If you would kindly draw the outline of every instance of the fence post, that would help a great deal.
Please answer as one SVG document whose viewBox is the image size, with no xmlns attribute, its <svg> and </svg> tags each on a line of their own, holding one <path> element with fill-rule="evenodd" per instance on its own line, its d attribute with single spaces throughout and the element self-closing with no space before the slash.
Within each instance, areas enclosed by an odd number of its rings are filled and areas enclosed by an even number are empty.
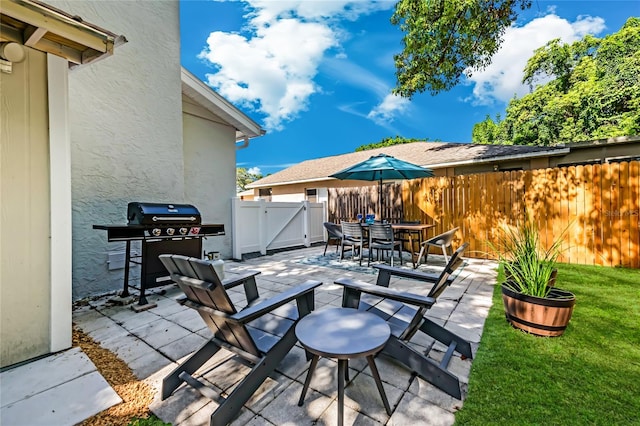
<svg viewBox="0 0 640 426">
<path fill-rule="evenodd" d="M 238 216 L 240 211 L 239 202 L 240 204 L 240 197 L 232 197 L 232 230 L 231 228 L 232 235 L 232 255 L 234 259 L 241 260 L 242 256 L 241 249 L 239 241 L 240 239 L 239 220 Z"/>
<path fill-rule="evenodd" d="M 267 210 L 266 201 L 263 199 L 259 199 L 259 208 L 260 208 L 258 216 L 259 242 L 260 252 L 263 256 L 267 254 L 266 248 L 268 235 L 267 234 L 267 226 L 268 222 L 267 217 L 268 212 Z"/>
<path fill-rule="evenodd" d="M 303 206 L 303 221 L 304 243 L 305 247 L 310 247 L 311 243 L 310 241 L 311 225 L 310 215 L 311 213 L 310 204 L 308 200 L 305 200 L 302 202 Z"/>
</svg>

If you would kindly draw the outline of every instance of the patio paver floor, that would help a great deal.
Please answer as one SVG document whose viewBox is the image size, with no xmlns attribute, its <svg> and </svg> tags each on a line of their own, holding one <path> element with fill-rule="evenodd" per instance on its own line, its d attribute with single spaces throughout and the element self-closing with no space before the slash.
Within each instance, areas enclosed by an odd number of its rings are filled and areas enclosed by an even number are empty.
<svg viewBox="0 0 640 426">
<path fill-rule="evenodd" d="M 186 355 L 199 347 L 212 334 L 196 313 L 173 302 L 181 293 L 176 285 L 150 290 L 148 300 L 159 304 L 157 308 L 139 313 L 132 311 L 129 306 L 109 306 L 107 297 L 91 302 L 89 306 L 74 311 L 73 322 L 103 346 L 117 354 L 128 364 L 138 378 L 146 381 L 159 391 L 163 377 Z M 376 361 L 392 410 L 391 417 L 386 414 L 365 363 L 350 362 L 354 381 L 345 391 L 345 425 L 406 425 L 410 424 L 453 425 L 455 412 L 464 402 L 452 398 L 387 357 L 381 356 Z M 231 424 L 238 425 L 268 425 L 337 424 L 337 364 L 333 360 L 321 358 L 302 408 L 297 403 L 308 366 L 302 348 L 296 345 L 276 370 L 275 374 L 264 383 Z M 347 276 L 374 284 L 377 275 L 305 263 L 304 259 L 315 258 L 323 253 L 324 245 L 258 257 L 241 262 L 225 261 L 226 269 L 252 269 L 262 271 L 257 280 L 261 296 L 276 293 L 309 279 L 319 280 L 324 284 L 315 290 L 316 310 L 341 305 L 341 287 L 332 283 L 336 278 Z M 428 316 L 471 341 L 474 354 L 478 346 L 496 278 L 495 262 L 477 259 L 466 259 L 467 264 L 451 286 L 442 294 Z M 216 404 L 189 387 L 183 385 L 168 400 L 160 401 L 158 392 L 150 408 L 159 418 L 176 426 L 207 424 Z M 210 363 L 225 361 L 225 366 L 205 373 L 203 378 L 227 393 L 241 379 L 246 368 L 234 360 L 229 352 L 221 350 Z M 449 368 L 461 378 L 465 392 L 472 361 L 454 357 Z M 416 283 L 397 278 L 390 286 L 417 292 Z M 412 344 L 426 347 L 432 343 L 426 339 L 416 339 Z M 241 305 L 245 298 L 233 294 L 232 299 Z M 438 261 L 438 255 L 429 255 L 429 261 Z M 441 349 L 437 344 L 431 354 Z"/>
</svg>

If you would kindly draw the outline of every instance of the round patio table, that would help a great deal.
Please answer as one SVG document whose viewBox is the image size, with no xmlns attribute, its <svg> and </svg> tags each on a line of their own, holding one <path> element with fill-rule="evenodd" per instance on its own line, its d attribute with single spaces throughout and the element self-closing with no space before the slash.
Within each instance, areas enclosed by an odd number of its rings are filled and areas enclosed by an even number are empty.
<svg viewBox="0 0 640 426">
<path fill-rule="evenodd" d="M 338 424 L 343 425 L 345 379 L 348 383 L 348 359 L 366 357 L 387 414 L 391 416 L 391 410 L 383 388 L 377 368 L 374 361 L 374 357 L 386 344 L 390 336 L 390 329 L 388 325 L 383 319 L 372 313 L 349 308 L 330 308 L 313 312 L 300 320 L 296 326 L 295 332 L 298 339 L 304 348 L 313 354 L 309 369 L 298 404 L 301 407 L 320 356 L 338 359 Z"/>
</svg>

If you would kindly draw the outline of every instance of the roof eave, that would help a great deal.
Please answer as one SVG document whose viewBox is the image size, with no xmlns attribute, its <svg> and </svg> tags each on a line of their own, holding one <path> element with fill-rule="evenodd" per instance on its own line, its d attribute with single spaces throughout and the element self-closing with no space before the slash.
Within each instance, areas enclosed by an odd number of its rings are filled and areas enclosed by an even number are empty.
<svg viewBox="0 0 640 426">
<path fill-rule="evenodd" d="M 183 67 L 181 68 L 182 91 L 185 95 L 193 100 L 203 107 L 224 120 L 236 129 L 236 141 L 262 136 L 266 133 L 258 124 L 238 109 Z"/>
<path fill-rule="evenodd" d="M 475 164 L 490 163 L 536 158 L 543 157 L 560 156 L 568 154 L 570 152 L 570 148 L 561 148 L 557 149 L 534 152 L 501 156 L 496 156 L 484 158 L 464 160 L 455 162 L 428 164 L 422 165 L 423 167 L 434 168 L 454 167 Z"/>
<path fill-rule="evenodd" d="M 80 17 L 71 15 L 63 11 L 36 0 L 3 0 L 0 14 L 10 18 L 21 24 L 17 27 L 13 27 L 4 22 L 2 26 L 2 40 L 16 42 L 32 48 L 65 58 L 69 63 L 70 67 L 87 64 L 111 55 L 116 47 L 127 42 L 126 37 L 112 33 L 97 26 L 83 21 Z M 49 35 L 54 35 L 56 40 L 49 39 Z M 78 49 L 78 45 L 82 45 L 82 50 Z"/>
<path fill-rule="evenodd" d="M 560 156 L 568 154 L 571 150 L 568 148 L 558 148 L 556 149 L 511 155 L 487 157 L 487 158 L 465 160 L 456 162 L 437 163 L 429 164 L 423 164 L 420 166 L 432 169 L 437 169 L 449 167 L 454 167 L 475 164 L 492 163 L 541 157 Z M 319 182 L 336 180 L 338 179 L 327 177 L 317 177 L 319 178 L 304 179 L 282 182 L 260 184 L 252 183 L 246 186 L 254 189 L 281 186 L 295 184 Z"/>
</svg>

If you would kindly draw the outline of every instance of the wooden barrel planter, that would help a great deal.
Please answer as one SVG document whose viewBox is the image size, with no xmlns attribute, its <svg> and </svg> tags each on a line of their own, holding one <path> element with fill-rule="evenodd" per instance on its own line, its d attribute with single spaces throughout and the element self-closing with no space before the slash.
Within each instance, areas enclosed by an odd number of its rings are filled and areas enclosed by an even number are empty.
<svg viewBox="0 0 640 426">
<path fill-rule="evenodd" d="M 549 294 L 546 298 L 524 295 L 514 291 L 502 284 L 502 296 L 507 319 L 514 327 L 538 336 L 554 337 L 562 335 L 571 318 L 576 296 L 567 291 L 556 288 L 552 288 Z"/>
</svg>

